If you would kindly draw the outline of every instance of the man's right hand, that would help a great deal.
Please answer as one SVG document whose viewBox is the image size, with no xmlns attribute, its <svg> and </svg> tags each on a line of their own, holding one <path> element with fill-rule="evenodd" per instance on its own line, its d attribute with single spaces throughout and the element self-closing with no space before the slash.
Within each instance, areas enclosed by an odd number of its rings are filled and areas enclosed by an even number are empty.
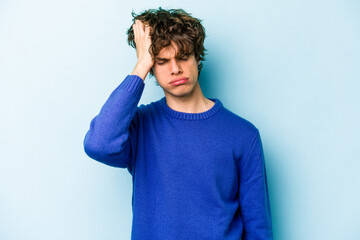
<svg viewBox="0 0 360 240">
<path fill-rule="evenodd" d="M 136 20 L 134 24 L 132 26 L 134 33 L 134 39 L 136 47 L 137 56 L 138 60 L 136 65 L 131 75 L 137 75 L 143 79 L 144 81 L 148 73 L 154 64 L 154 61 L 149 51 L 150 45 L 151 47 L 150 26 L 146 24 L 145 24 L 139 20 Z"/>
</svg>

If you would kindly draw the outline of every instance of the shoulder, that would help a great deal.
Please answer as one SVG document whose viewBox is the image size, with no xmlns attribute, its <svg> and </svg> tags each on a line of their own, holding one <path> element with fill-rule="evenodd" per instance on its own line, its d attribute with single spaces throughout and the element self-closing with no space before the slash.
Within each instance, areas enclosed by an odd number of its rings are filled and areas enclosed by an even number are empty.
<svg viewBox="0 0 360 240">
<path fill-rule="evenodd" d="M 155 116 L 159 116 L 159 105 L 161 100 L 162 102 L 162 99 L 159 99 L 159 100 L 151 102 L 147 104 L 140 104 L 137 108 L 136 110 L 136 114 L 141 118 L 149 118 L 149 117 L 153 118 Z"/>
<path fill-rule="evenodd" d="M 229 140 L 229 144 L 233 147 L 235 156 L 240 159 L 243 156 L 249 153 L 255 143 L 261 142 L 260 132 L 258 128 L 249 120 L 235 113 L 224 107 L 223 107 L 219 114 L 220 119 L 222 127 L 222 130 Z"/>
<path fill-rule="evenodd" d="M 257 137 L 258 134 L 259 136 L 259 129 L 249 120 L 231 111 L 224 106 L 223 106 L 220 112 L 219 113 L 220 121 L 227 125 L 225 126 L 229 129 L 235 134 L 243 136 L 249 138 L 253 138 Z"/>
</svg>

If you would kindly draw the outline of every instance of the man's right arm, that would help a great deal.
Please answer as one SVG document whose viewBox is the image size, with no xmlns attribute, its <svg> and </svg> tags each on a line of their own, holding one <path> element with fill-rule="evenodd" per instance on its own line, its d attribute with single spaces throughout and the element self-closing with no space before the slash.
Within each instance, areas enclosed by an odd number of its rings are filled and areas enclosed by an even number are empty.
<svg viewBox="0 0 360 240">
<path fill-rule="evenodd" d="M 88 156 L 98 161 L 111 166 L 125 168 L 130 164 L 131 158 L 131 153 L 136 145 L 136 134 L 138 122 L 137 110 L 137 106 L 141 96 L 144 86 L 143 80 L 138 75 L 128 75 L 123 81 L 111 94 L 101 109 L 99 114 L 93 118 L 90 124 L 90 128 L 85 136 L 84 143 L 84 150 Z"/>
<path fill-rule="evenodd" d="M 113 91 L 97 116 L 91 120 L 90 128 L 86 134 L 84 141 L 84 149 L 88 156 L 99 161 L 111 166 L 120 167 L 127 167 L 131 160 L 131 153 L 136 145 L 136 136 L 138 116 L 137 113 L 137 106 L 141 97 L 144 86 L 144 81 L 147 75 L 154 63 L 149 51 L 151 43 L 150 34 L 150 27 L 144 25 L 141 21 L 137 20 L 133 26 L 138 61 L 131 75 L 128 75 L 118 87 Z"/>
</svg>

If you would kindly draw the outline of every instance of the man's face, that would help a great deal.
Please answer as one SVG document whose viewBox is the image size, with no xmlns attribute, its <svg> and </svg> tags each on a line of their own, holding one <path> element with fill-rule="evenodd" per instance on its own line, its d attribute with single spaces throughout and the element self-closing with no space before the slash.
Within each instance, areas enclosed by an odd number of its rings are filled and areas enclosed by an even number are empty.
<svg viewBox="0 0 360 240">
<path fill-rule="evenodd" d="M 176 55 L 178 49 L 175 43 L 171 45 L 162 49 L 156 57 L 153 70 L 154 70 L 154 74 L 157 81 L 160 86 L 164 91 L 166 97 L 181 97 L 190 96 L 193 92 L 194 88 L 198 85 L 198 68 L 197 70 L 198 63 L 195 58 L 194 54 L 179 59 Z M 173 82 L 178 79 L 180 81 Z"/>
</svg>

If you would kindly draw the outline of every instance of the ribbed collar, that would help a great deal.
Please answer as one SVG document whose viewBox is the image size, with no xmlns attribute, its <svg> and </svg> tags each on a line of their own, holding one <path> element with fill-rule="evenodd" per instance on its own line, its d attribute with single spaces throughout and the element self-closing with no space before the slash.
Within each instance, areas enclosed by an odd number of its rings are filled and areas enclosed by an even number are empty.
<svg viewBox="0 0 360 240">
<path fill-rule="evenodd" d="M 178 119 L 189 120 L 200 120 L 208 118 L 212 116 L 221 109 L 223 105 L 220 100 L 216 99 L 208 98 L 211 100 L 215 102 L 214 106 L 208 110 L 204 112 L 198 113 L 192 113 L 180 112 L 172 109 L 167 105 L 165 96 L 163 98 L 159 100 L 159 104 L 161 109 L 171 116 Z"/>
</svg>

